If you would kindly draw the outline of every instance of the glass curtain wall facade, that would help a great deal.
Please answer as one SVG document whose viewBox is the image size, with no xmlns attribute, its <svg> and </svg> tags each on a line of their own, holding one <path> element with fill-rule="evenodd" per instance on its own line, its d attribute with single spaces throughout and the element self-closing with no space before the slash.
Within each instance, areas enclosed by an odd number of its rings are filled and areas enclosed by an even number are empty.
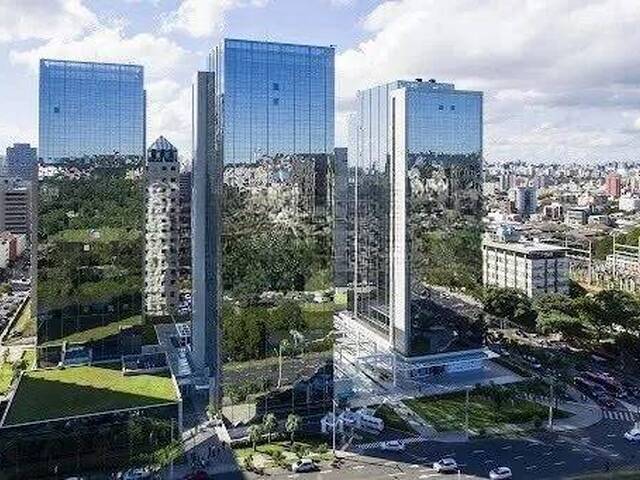
<svg viewBox="0 0 640 480">
<path fill-rule="evenodd" d="M 216 73 L 217 144 L 215 161 L 222 165 L 221 278 L 222 360 L 224 364 L 222 378 L 225 414 L 241 422 L 268 411 L 284 415 L 295 411 L 302 414 L 329 407 L 332 396 L 331 339 L 333 305 L 332 246 L 332 201 L 334 130 L 334 48 L 227 39 L 212 53 L 211 66 Z M 255 407 L 239 417 L 240 410 L 231 405 L 246 402 Z"/>
<path fill-rule="evenodd" d="M 61 361 L 72 362 L 74 358 L 100 360 L 119 358 L 122 354 L 137 353 L 148 334 L 143 324 L 142 302 L 144 245 L 144 210 L 143 179 L 144 99 L 142 67 L 43 60 L 41 64 L 40 109 L 41 154 L 46 162 L 54 162 L 41 172 L 37 204 L 37 285 L 36 290 L 37 340 L 40 366 L 54 365 Z"/>
<path fill-rule="evenodd" d="M 58 163 L 69 159 L 105 155 L 143 156 L 145 147 L 145 93 L 143 87 L 143 66 L 133 65 L 42 59 L 40 63 L 39 110 L 39 156 L 46 163 Z"/>
<path fill-rule="evenodd" d="M 351 296 L 353 311 L 359 319 L 373 326 L 391 341 L 396 351 L 407 356 L 419 356 L 481 347 L 483 330 L 480 322 L 465 318 L 431 300 L 427 286 L 438 285 L 474 293 L 481 284 L 481 263 L 480 258 L 482 205 L 481 190 L 482 162 L 482 92 L 455 90 L 454 85 L 423 81 L 407 82 L 402 81 L 381 86 L 359 93 L 357 190 L 355 294 Z"/>
</svg>

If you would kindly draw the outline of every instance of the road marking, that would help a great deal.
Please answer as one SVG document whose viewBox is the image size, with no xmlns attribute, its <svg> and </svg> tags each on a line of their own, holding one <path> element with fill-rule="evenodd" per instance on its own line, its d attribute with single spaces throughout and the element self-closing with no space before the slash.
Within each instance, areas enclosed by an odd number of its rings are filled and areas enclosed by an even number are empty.
<svg viewBox="0 0 640 480">
<path fill-rule="evenodd" d="M 502 447 L 502 450 L 508 450 L 512 449 L 512 446 L 511 445 L 507 445 L 507 446 Z"/>
<path fill-rule="evenodd" d="M 420 475 L 419 479 L 427 479 L 437 477 L 440 475 L 436 473 L 429 473 L 431 474 L 426 474 Z"/>
<path fill-rule="evenodd" d="M 538 468 L 537 467 L 537 465 L 533 465 L 525 467 L 526 470 L 530 470 Z"/>
<path fill-rule="evenodd" d="M 552 455 L 553 453 L 553 451 L 548 451 L 550 452 L 546 452 L 542 455 L 547 456 Z"/>
<path fill-rule="evenodd" d="M 329 469 L 327 470 L 323 470 L 318 473 L 320 474 L 325 474 L 330 473 L 334 470 Z"/>
<path fill-rule="evenodd" d="M 413 464 L 408 467 L 410 468 L 418 468 L 421 466 L 417 464 Z"/>
<path fill-rule="evenodd" d="M 594 459 L 591 457 L 587 457 L 583 459 L 583 461 L 588 462 L 592 461 Z"/>
<path fill-rule="evenodd" d="M 609 438 L 613 438 L 618 436 L 614 434 L 613 434 L 607 434 L 608 439 Z"/>
<path fill-rule="evenodd" d="M 522 455 L 518 455 L 514 457 L 515 460 L 519 460 L 524 458 L 524 456 Z"/>
<path fill-rule="evenodd" d="M 397 472 L 395 473 L 389 473 L 388 476 L 390 477 L 394 477 L 406 475 L 406 472 Z"/>
<path fill-rule="evenodd" d="M 487 464 L 491 463 L 495 463 L 495 461 L 493 460 L 487 460 L 483 463 Z"/>
<path fill-rule="evenodd" d="M 614 457 L 618 457 L 621 455 L 618 453 L 612 453 L 614 454 L 610 454 L 610 456 L 616 458 Z"/>
<path fill-rule="evenodd" d="M 483 453 L 486 451 L 484 450 L 473 450 L 473 452 L 471 453 L 476 454 Z"/>
<path fill-rule="evenodd" d="M 365 468 L 365 466 L 363 465 L 357 465 L 352 467 L 352 470 L 360 470 Z"/>
<path fill-rule="evenodd" d="M 603 447 L 605 448 L 612 448 L 615 446 L 612 444 L 608 444 Z"/>
<path fill-rule="evenodd" d="M 396 462 L 394 461 L 388 461 L 383 464 L 385 466 L 391 466 L 396 464 Z"/>
<path fill-rule="evenodd" d="M 558 461 L 560 462 L 555 462 L 554 465 L 556 466 L 560 466 L 565 464 L 567 462 L 563 461 Z"/>
</svg>

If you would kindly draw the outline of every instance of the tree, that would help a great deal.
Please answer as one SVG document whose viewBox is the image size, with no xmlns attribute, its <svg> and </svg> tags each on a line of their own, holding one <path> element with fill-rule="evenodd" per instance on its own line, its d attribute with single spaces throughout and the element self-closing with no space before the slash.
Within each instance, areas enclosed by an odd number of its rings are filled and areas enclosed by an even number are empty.
<svg viewBox="0 0 640 480">
<path fill-rule="evenodd" d="M 262 436 L 262 426 L 258 424 L 254 424 L 254 425 L 249 426 L 248 431 L 249 439 L 252 443 L 253 450 L 256 451 L 257 443 L 257 442 L 261 440 Z"/>
<path fill-rule="evenodd" d="M 301 417 L 293 413 L 288 415 L 285 425 L 285 429 L 290 435 L 290 444 L 293 445 L 294 441 L 294 436 L 296 432 L 300 429 L 301 423 Z"/>
<path fill-rule="evenodd" d="M 534 329 L 537 313 L 533 308 L 530 300 L 525 293 L 519 290 L 510 288 L 500 289 L 490 288 L 485 293 L 484 304 L 484 308 L 487 313 L 494 316 L 512 321 L 527 329 Z"/>
<path fill-rule="evenodd" d="M 263 423 L 262 425 L 265 432 L 267 433 L 268 443 L 271 443 L 271 437 L 272 433 L 275 429 L 277 427 L 277 423 L 275 415 L 271 413 L 266 413 L 263 418 Z"/>
<path fill-rule="evenodd" d="M 550 310 L 540 314 L 537 321 L 538 328 L 543 334 L 556 333 L 560 333 L 565 339 L 578 340 L 586 340 L 589 336 L 589 331 L 584 320 L 566 314 L 560 311 L 554 310 Z"/>
<path fill-rule="evenodd" d="M 534 300 L 533 305 L 539 314 L 547 313 L 552 311 L 561 312 L 567 315 L 575 315 L 575 310 L 572 299 L 566 295 L 558 293 L 548 293 L 550 294 L 545 294 L 538 297 Z"/>
</svg>

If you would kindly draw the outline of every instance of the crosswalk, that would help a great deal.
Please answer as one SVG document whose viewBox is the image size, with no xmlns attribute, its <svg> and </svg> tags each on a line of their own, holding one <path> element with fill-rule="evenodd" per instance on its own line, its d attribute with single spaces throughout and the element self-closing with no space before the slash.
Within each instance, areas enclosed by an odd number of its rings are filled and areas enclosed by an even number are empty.
<svg viewBox="0 0 640 480">
<path fill-rule="evenodd" d="M 617 410 L 607 410 L 603 409 L 602 411 L 604 419 L 616 420 L 621 421 L 634 422 L 640 420 L 640 415 L 637 413 L 629 411 Z"/>
<path fill-rule="evenodd" d="M 387 442 L 383 441 L 377 441 L 375 442 L 365 443 L 356 445 L 356 448 L 360 450 L 365 450 L 378 449 L 382 448 L 383 444 Z M 398 439 L 406 444 L 408 444 L 424 442 L 426 438 L 420 437 L 407 437 L 409 438 Z"/>
</svg>

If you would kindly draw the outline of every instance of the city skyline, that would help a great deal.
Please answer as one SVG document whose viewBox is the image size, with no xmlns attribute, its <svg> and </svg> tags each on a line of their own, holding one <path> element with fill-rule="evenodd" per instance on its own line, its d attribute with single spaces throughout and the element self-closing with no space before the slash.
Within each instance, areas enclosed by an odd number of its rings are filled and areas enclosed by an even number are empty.
<svg viewBox="0 0 640 480">
<path fill-rule="evenodd" d="M 41 57 L 144 64 L 147 74 L 149 120 L 147 139 L 167 134 L 185 157 L 190 151 L 190 85 L 192 72 L 203 67 L 205 53 L 224 36 L 323 45 L 336 44 L 336 146 L 346 146 L 347 116 L 354 111 L 356 91 L 399 78 L 421 77 L 456 83 L 459 88 L 484 90 L 486 103 L 485 156 L 490 161 L 518 160 L 549 161 L 634 160 L 640 123 L 640 102 L 634 82 L 638 71 L 625 51 L 640 41 L 632 29 L 640 16 L 640 7 L 632 2 L 608 1 L 516 6 L 504 2 L 482 5 L 461 1 L 445 5 L 416 0 L 393 2 L 317 0 L 301 6 L 290 0 L 233 1 L 224 3 L 163 1 L 126 3 L 116 6 L 100 1 L 63 0 L 46 3 L 26 14 L 20 1 L 4 0 L 0 5 L 4 21 L 0 38 L 0 66 L 8 75 L 0 91 L 0 99 L 13 114 L 0 117 L 0 147 L 17 142 L 36 143 L 37 105 L 32 93 L 37 81 L 37 63 Z M 423 23 L 435 24 L 437 29 L 420 28 Z M 268 27 L 269 19 L 277 21 L 278 29 Z M 512 22 L 498 21 L 508 15 Z"/>
</svg>

